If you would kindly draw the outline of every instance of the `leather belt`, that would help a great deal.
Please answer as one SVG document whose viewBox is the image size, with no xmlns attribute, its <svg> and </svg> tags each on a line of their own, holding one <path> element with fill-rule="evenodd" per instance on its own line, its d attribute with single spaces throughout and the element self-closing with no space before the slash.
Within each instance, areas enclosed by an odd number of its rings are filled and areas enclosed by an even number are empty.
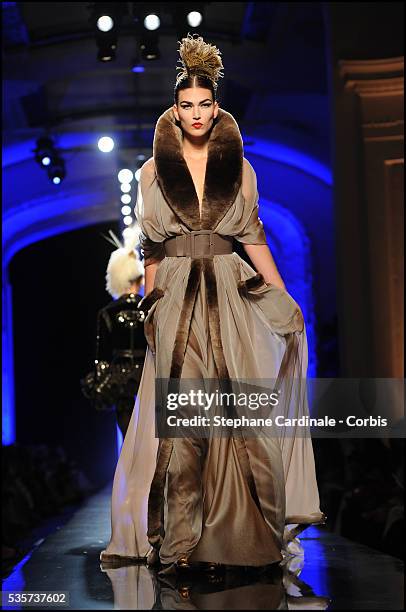
<svg viewBox="0 0 406 612">
<path fill-rule="evenodd" d="M 211 258 L 215 255 L 231 254 L 233 251 L 233 238 L 230 236 L 222 236 L 210 230 L 198 230 L 179 236 L 175 236 L 164 241 L 165 256 L 170 257 L 178 257 L 183 256 L 190 257 L 194 259 L 201 258 Z"/>
</svg>

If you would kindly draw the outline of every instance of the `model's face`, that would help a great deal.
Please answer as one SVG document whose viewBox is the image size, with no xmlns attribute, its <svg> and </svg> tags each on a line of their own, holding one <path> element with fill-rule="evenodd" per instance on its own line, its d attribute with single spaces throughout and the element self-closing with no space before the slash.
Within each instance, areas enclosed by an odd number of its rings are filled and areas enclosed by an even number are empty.
<svg viewBox="0 0 406 612">
<path fill-rule="evenodd" d="M 178 121 L 180 121 L 182 130 L 193 136 L 203 136 L 209 132 L 213 124 L 214 119 L 217 117 L 219 107 L 217 102 L 213 102 L 212 94 L 209 89 L 196 87 L 182 90 L 179 93 L 178 104 L 173 106 L 174 113 Z M 201 124 L 195 126 L 192 124 Z"/>
</svg>

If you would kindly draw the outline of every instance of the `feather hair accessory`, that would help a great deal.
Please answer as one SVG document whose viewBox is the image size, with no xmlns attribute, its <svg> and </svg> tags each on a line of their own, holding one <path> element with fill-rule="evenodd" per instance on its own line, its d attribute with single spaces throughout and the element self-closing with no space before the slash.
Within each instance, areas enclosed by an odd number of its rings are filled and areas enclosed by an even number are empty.
<svg viewBox="0 0 406 612">
<path fill-rule="evenodd" d="M 106 289 L 115 300 L 122 295 L 129 292 L 132 283 L 145 275 L 144 267 L 140 259 L 137 248 L 140 242 L 141 229 L 138 225 L 134 225 L 130 228 L 125 229 L 123 244 L 117 237 L 112 230 L 109 230 L 110 237 L 103 236 L 106 240 L 115 246 L 116 250 L 112 252 L 108 264 L 106 274 Z"/>
<path fill-rule="evenodd" d="M 217 83 L 220 77 L 224 76 L 222 69 L 224 68 L 221 57 L 221 53 L 216 46 L 205 42 L 202 37 L 195 33 L 192 36 L 190 33 L 180 41 L 179 53 L 181 66 L 177 66 L 176 69 L 181 71 L 177 76 L 176 85 L 182 80 L 187 77 L 195 75 L 207 76 L 213 83 L 214 89 L 217 89 Z"/>
</svg>

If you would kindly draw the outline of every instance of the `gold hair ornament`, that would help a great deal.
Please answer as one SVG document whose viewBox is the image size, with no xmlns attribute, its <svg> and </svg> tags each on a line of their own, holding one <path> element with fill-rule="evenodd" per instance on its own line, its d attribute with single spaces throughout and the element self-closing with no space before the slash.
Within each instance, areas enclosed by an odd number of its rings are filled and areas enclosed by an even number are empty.
<svg viewBox="0 0 406 612">
<path fill-rule="evenodd" d="M 187 37 L 182 38 L 179 49 L 180 59 L 178 60 L 182 65 L 175 68 L 181 72 L 177 75 L 176 82 L 176 86 L 184 79 L 188 77 L 197 75 L 207 77 L 212 81 L 214 89 L 217 90 L 217 83 L 219 78 L 225 76 L 222 72 L 223 67 L 219 49 L 214 45 L 204 42 L 203 38 L 196 33 L 192 35 L 188 33 Z"/>
</svg>

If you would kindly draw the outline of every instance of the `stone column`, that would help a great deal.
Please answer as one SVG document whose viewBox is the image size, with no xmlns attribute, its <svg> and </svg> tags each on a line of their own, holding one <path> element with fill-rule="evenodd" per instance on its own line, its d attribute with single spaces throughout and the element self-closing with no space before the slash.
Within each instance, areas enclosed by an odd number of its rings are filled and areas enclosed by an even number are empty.
<svg viewBox="0 0 406 612">
<path fill-rule="evenodd" d="M 338 298 L 341 356 L 341 372 L 342 376 L 403 377 L 403 162 L 403 57 L 379 60 L 340 60 L 336 65 L 334 79 L 335 111 L 335 196 L 337 231 Z"/>
</svg>

